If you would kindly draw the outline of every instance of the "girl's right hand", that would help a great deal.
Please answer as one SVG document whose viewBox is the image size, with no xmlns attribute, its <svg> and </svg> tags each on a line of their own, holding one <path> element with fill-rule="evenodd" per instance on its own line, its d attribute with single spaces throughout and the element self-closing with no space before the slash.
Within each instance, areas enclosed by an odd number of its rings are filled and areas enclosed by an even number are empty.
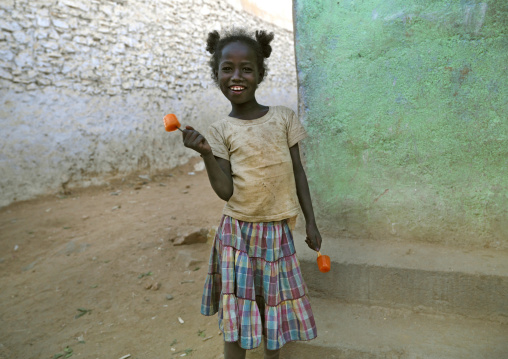
<svg viewBox="0 0 508 359">
<path fill-rule="evenodd" d="M 194 150 L 204 156 L 212 152 L 211 148 L 204 136 L 203 136 L 191 126 L 186 126 L 182 134 L 184 146 Z"/>
</svg>

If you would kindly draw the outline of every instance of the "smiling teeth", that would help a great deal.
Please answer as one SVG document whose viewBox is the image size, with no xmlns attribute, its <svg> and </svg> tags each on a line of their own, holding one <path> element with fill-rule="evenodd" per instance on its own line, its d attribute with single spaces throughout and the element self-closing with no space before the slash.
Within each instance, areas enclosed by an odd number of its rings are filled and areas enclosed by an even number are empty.
<svg viewBox="0 0 508 359">
<path fill-rule="evenodd" d="M 235 86 L 231 87 L 231 90 L 236 91 L 240 91 L 244 89 L 243 87 Z"/>
</svg>

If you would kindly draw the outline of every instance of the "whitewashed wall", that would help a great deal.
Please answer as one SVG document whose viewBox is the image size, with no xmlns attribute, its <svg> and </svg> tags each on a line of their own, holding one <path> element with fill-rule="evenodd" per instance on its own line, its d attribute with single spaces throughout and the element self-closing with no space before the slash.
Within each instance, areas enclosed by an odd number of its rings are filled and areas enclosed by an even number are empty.
<svg viewBox="0 0 508 359">
<path fill-rule="evenodd" d="M 239 12 L 225 2 L 206 0 L 117 0 L 112 1 L 44 0 L 0 0 L 0 207 L 16 201 L 60 190 L 63 184 L 69 188 L 101 183 L 111 176 L 142 170 L 148 173 L 182 164 L 196 154 L 181 145 L 180 135 L 163 131 L 162 118 L 166 113 L 175 113 L 183 122 L 204 131 L 209 124 L 229 111 L 229 105 L 210 78 L 205 42 L 208 31 L 241 25 L 250 29 L 265 29 L 275 32 L 274 51 L 269 63 L 269 75 L 258 91 L 260 102 L 270 105 L 281 104 L 296 109 L 297 96 L 292 33 L 269 24 L 246 13 Z"/>
</svg>

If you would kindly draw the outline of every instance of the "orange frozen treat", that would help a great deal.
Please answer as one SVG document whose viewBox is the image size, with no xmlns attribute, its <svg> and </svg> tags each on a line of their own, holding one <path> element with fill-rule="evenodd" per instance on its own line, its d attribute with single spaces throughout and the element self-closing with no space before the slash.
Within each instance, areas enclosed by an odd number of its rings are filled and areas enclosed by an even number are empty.
<svg viewBox="0 0 508 359">
<path fill-rule="evenodd" d="M 324 273 L 328 272 L 331 268 L 330 261 L 330 257 L 326 255 L 321 255 L 321 253 L 319 251 L 318 254 L 317 261 L 319 270 Z"/>
<path fill-rule="evenodd" d="M 171 132 L 177 130 L 177 129 L 181 131 L 180 126 L 181 126 L 177 118 L 174 114 L 168 114 L 162 119 L 164 120 L 165 130 L 169 132 Z"/>
</svg>

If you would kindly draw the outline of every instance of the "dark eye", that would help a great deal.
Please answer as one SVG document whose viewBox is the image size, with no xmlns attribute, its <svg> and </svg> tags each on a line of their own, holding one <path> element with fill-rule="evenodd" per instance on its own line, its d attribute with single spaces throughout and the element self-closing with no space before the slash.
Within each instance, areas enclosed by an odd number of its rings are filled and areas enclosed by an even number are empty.
<svg viewBox="0 0 508 359">
<path fill-rule="evenodd" d="M 223 66 L 225 67 L 222 67 L 222 71 L 226 72 L 231 70 L 231 67 L 227 66 Z"/>
<path fill-rule="evenodd" d="M 246 72 L 252 72 L 252 68 L 248 67 L 245 67 L 244 70 Z"/>
</svg>

